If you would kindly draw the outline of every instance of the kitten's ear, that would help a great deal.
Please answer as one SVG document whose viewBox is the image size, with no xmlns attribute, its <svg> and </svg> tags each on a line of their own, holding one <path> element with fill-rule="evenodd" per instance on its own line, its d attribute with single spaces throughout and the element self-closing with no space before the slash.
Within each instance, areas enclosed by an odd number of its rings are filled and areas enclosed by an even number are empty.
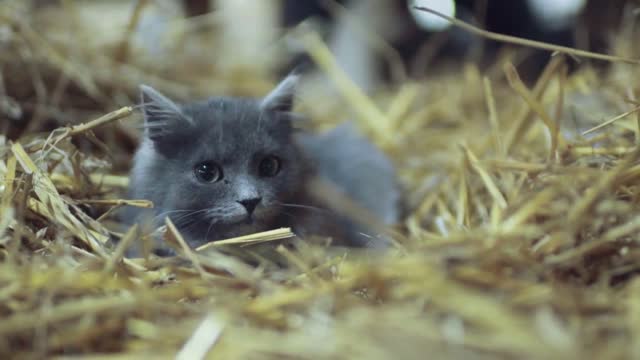
<svg viewBox="0 0 640 360">
<path fill-rule="evenodd" d="M 151 87 L 146 85 L 140 85 L 141 104 L 144 117 L 146 133 L 153 140 L 158 140 L 172 132 L 172 130 L 184 122 L 191 123 L 190 119 L 185 115 L 177 104 Z"/>
<path fill-rule="evenodd" d="M 268 111 L 287 112 L 292 111 L 296 89 L 299 78 L 298 74 L 290 74 L 275 87 L 261 102 L 261 108 Z"/>
</svg>

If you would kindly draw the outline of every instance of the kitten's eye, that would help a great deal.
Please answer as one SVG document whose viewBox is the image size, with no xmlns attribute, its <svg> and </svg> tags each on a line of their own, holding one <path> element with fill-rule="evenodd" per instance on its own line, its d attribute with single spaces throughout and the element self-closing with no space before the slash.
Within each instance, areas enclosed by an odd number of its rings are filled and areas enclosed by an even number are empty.
<svg viewBox="0 0 640 360">
<path fill-rule="evenodd" d="M 260 176 L 265 177 L 272 177 L 278 174 L 280 170 L 281 164 L 280 159 L 274 156 L 265 156 L 261 161 L 259 165 L 258 171 Z"/>
<path fill-rule="evenodd" d="M 203 162 L 199 164 L 194 167 L 194 171 L 196 178 L 202 182 L 212 183 L 218 181 L 222 179 L 222 171 L 218 165 L 213 162 Z"/>
</svg>

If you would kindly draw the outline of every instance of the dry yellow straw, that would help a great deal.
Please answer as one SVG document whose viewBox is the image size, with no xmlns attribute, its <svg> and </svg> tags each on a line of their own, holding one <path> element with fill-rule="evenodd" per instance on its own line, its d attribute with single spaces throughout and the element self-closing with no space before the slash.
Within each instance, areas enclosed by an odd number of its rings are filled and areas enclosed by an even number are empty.
<svg viewBox="0 0 640 360">
<path fill-rule="evenodd" d="M 276 229 L 252 234 L 208 243 L 196 248 L 196 251 L 203 251 L 212 248 L 227 245 L 248 245 L 284 239 L 293 237 L 294 235 L 290 228 L 279 228 L 281 229 Z"/>
</svg>

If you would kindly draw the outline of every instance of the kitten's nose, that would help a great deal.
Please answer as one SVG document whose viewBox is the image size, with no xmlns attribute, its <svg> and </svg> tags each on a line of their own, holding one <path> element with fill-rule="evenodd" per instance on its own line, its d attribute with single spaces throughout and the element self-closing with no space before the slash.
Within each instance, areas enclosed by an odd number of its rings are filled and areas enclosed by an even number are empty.
<svg viewBox="0 0 640 360">
<path fill-rule="evenodd" d="M 244 206 L 248 213 L 248 214 L 252 214 L 257 205 L 261 202 L 261 198 L 250 198 L 252 199 L 247 199 L 239 201 L 237 202 Z"/>
</svg>

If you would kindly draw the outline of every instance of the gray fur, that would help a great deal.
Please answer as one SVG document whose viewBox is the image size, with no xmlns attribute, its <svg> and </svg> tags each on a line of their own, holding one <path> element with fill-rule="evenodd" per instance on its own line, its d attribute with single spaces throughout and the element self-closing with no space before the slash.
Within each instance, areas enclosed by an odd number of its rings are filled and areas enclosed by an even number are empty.
<svg viewBox="0 0 640 360">
<path fill-rule="evenodd" d="M 315 165 L 319 175 L 333 183 L 359 205 L 368 210 L 386 224 L 392 224 L 398 221 L 399 213 L 400 192 L 396 181 L 395 170 L 390 160 L 370 142 L 360 134 L 352 123 L 347 122 L 321 135 L 302 133 L 297 136 L 298 141 Z"/>
<path fill-rule="evenodd" d="M 318 175 L 335 183 L 361 205 L 389 224 L 397 220 L 398 193 L 393 168 L 384 155 L 347 125 L 323 135 L 300 134 L 293 130 L 291 109 L 297 77 L 291 75 L 263 99 L 227 98 L 213 98 L 180 106 L 146 85 L 141 87 L 145 120 L 145 135 L 135 156 L 130 179 L 130 198 L 152 200 L 155 206 L 152 213 L 129 214 L 139 221 L 145 216 L 152 217 L 156 225 L 161 224 L 166 216 L 171 218 L 191 246 L 196 247 L 207 242 L 285 226 L 291 227 L 299 234 L 335 235 L 343 237 L 344 243 L 360 246 L 359 241 L 352 241 L 354 228 L 349 227 L 349 220 L 315 207 L 305 194 L 305 186 L 311 177 Z M 204 161 L 213 161 L 222 167 L 223 179 L 213 183 L 198 182 L 193 169 L 195 165 Z M 269 154 L 281 159 L 281 170 L 275 177 L 259 176 L 258 167 L 261 159 Z M 261 198 L 252 215 L 248 213 L 240 201 Z"/>
</svg>

